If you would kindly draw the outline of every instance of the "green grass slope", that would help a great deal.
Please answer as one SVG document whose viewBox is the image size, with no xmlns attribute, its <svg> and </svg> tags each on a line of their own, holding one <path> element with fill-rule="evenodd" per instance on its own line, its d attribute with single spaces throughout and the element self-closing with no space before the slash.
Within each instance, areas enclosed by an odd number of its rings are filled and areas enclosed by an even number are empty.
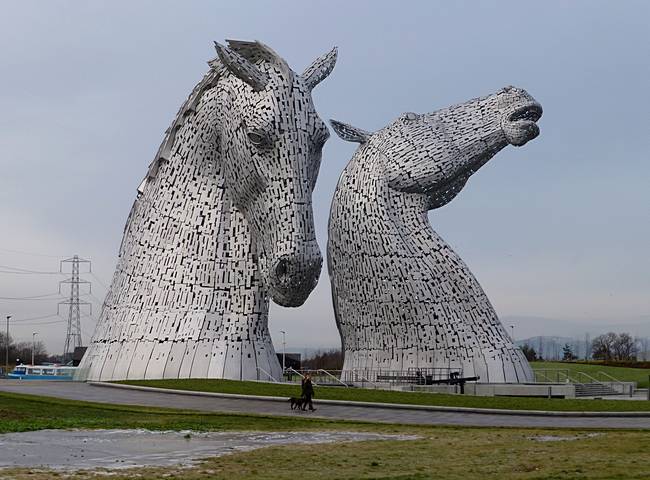
<svg viewBox="0 0 650 480">
<path fill-rule="evenodd" d="M 193 430 L 210 431 L 229 430 L 282 431 L 336 429 L 418 435 L 418 440 L 400 441 L 393 440 L 273 446 L 249 452 L 238 452 L 221 457 L 206 458 L 196 465 L 186 465 L 105 470 L 54 471 L 40 466 L 32 468 L 3 468 L 0 477 L 17 480 L 50 480 L 54 478 L 73 480 L 130 480 L 136 478 L 144 480 L 174 479 L 193 480 L 289 480 L 299 478 L 314 480 L 390 479 L 397 480 L 443 479 L 448 480 L 489 479 L 509 480 L 650 479 L 647 445 L 650 441 L 650 431 L 568 430 L 505 428 L 474 428 L 394 425 L 320 420 L 297 415 L 280 417 L 200 413 L 170 409 L 137 407 L 73 401 L 27 395 L 0 393 L 0 433 L 48 428 L 145 428 L 153 430 Z"/>
<path fill-rule="evenodd" d="M 650 402 L 633 401 L 556 399 L 511 397 L 483 397 L 464 395 L 439 394 L 337 387 L 318 386 L 316 390 L 315 400 L 324 399 L 423 405 L 528 410 L 577 411 L 650 411 Z M 125 384 L 184 390 L 282 397 L 299 396 L 301 387 L 293 385 L 214 379 L 183 379 L 181 380 L 151 380 L 118 382 Z"/>
<path fill-rule="evenodd" d="M 583 372 L 599 380 L 609 380 L 605 377 L 599 376 L 599 372 L 603 372 L 621 381 L 628 381 L 637 382 L 639 388 L 648 388 L 648 381 L 650 374 L 650 369 L 635 368 L 606 366 L 595 364 L 586 364 L 566 362 L 531 362 L 532 368 L 536 370 L 542 369 L 561 370 L 568 370 L 571 372 Z"/>
<path fill-rule="evenodd" d="M 303 418 L 295 415 L 284 417 L 256 415 L 209 413 L 160 408 L 116 405 L 68 400 L 46 397 L 0 392 L 0 433 L 46 429 L 99 428 L 139 428 L 153 430 L 188 430 L 211 431 L 244 430 L 271 430 L 276 431 L 312 429 L 325 429 L 343 426 L 358 426 L 363 422 L 350 422 Z"/>
</svg>

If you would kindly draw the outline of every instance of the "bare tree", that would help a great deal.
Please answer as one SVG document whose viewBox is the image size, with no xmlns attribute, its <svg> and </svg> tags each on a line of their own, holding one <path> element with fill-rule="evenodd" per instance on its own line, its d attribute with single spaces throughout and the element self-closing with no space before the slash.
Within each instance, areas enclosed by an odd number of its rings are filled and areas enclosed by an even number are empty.
<svg viewBox="0 0 650 480">
<path fill-rule="evenodd" d="M 616 342 L 615 340 L 613 347 L 616 360 L 632 360 L 636 359 L 637 350 L 635 341 L 632 336 L 628 333 L 622 333 L 617 336 Z"/>
<path fill-rule="evenodd" d="M 607 360 L 636 360 L 637 350 L 636 342 L 629 333 L 625 333 L 617 334 L 613 332 L 608 333 L 594 338 L 592 345 L 592 354 L 594 359 Z"/>
<path fill-rule="evenodd" d="M 614 359 L 614 345 L 616 341 L 617 337 L 616 333 L 610 331 L 609 333 L 597 336 L 593 339 L 592 344 L 592 358 L 600 360 L 610 360 Z"/>
<path fill-rule="evenodd" d="M 0 353 L 2 353 L 2 357 L 4 360 L 4 353 L 6 349 L 7 339 L 7 334 L 3 332 L 0 332 Z M 13 340 L 11 336 L 8 337 L 9 341 L 9 348 L 11 349 L 13 345 Z"/>
<path fill-rule="evenodd" d="M 17 343 L 10 348 L 10 355 L 13 351 L 13 356 L 12 360 L 20 359 L 21 363 L 31 363 L 32 353 L 32 348 L 34 348 L 34 360 L 35 364 L 39 364 L 47 360 L 47 352 L 44 344 L 41 340 L 33 344 L 30 342 L 21 342 Z"/>
</svg>

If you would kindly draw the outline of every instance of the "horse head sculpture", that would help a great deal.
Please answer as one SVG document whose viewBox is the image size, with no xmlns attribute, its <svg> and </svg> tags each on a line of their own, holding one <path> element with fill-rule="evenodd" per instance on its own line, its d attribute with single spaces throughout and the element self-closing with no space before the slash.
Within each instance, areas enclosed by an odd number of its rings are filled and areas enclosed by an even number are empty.
<svg viewBox="0 0 650 480">
<path fill-rule="evenodd" d="M 463 188 L 470 176 L 507 145 L 522 146 L 540 134 L 536 123 L 542 113 L 542 107 L 524 90 L 508 86 L 494 94 L 430 113 L 405 113 L 387 127 L 373 133 L 333 120 L 332 127 L 342 139 L 361 144 L 341 175 L 333 200 L 329 218 L 328 263 L 336 318 L 345 354 L 344 376 L 354 370 L 371 370 L 361 374 L 370 379 L 378 369 L 403 371 L 414 368 L 427 375 L 439 375 L 445 368 L 468 377 L 480 377 L 481 382 L 519 382 L 533 380 L 532 372 L 521 351 L 515 348 L 480 285 L 459 256 L 431 228 L 426 212 L 449 203 Z"/>
<path fill-rule="evenodd" d="M 229 114 L 219 118 L 219 147 L 223 154 L 223 170 L 226 190 L 234 205 L 247 220 L 259 262 L 261 276 L 275 302 L 285 306 L 302 305 L 316 284 L 321 270 L 322 258 L 315 236 L 311 197 L 320 166 L 322 148 L 329 136 L 328 129 L 316 112 L 311 97 L 311 90 L 332 71 L 336 58 L 336 49 L 316 61 L 301 75 L 294 74 L 283 59 L 268 47 L 258 42 L 230 42 L 233 49 L 215 44 L 220 61 L 215 68 L 224 68 L 229 74 L 220 84 L 216 99 Z"/>
<path fill-rule="evenodd" d="M 425 114 L 405 113 L 391 124 L 379 131 L 372 134 L 363 130 L 332 120 L 332 126 L 342 139 L 369 145 L 381 152 L 385 160 L 385 174 L 390 188 L 409 193 L 423 193 L 429 196 L 431 209 L 445 205 L 459 193 L 471 175 L 507 145 L 522 146 L 539 135 L 539 128 L 535 122 L 542 116 L 542 107 L 525 90 L 509 86 L 489 96 L 472 100 L 449 108 Z"/>
<path fill-rule="evenodd" d="M 329 132 L 315 111 L 311 96 L 311 90 L 331 73 L 336 61 L 336 48 L 316 60 L 299 76 L 271 48 L 259 42 L 228 41 L 228 46 L 216 44 L 217 57 L 209 62 L 210 70 L 190 93 L 169 129 L 140 187 L 125 227 L 118 263 L 94 336 L 79 369 L 78 378 L 107 380 L 149 378 L 206 378 L 262 379 L 277 378 L 282 374 L 268 329 L 269 298 L 283 306 L 301 306 L 317 283 L 323 261 L 315 236 L 311 197 L 320 166 L 322 148 Z"/>
</svg>

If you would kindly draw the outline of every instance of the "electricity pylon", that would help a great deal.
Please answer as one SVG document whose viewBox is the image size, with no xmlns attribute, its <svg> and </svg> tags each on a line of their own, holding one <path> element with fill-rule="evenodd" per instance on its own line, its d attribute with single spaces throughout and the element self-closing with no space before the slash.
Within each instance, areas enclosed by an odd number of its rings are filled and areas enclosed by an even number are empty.
<svg viewBox="0 0 650 480">
<path fill-rule="evenodd" d="M 89 263 L 89 273 L 91 270 L 91 262 L 76 255 L 71 258 L 61 261 L 60 270 L 63 273 L 63 263 L 72 263 L 71 278 L 61 281 L 59 285 L 59 294 L 61 290 L 61 284 L 70 284 L 70 295 L 68 300 L 59 302 L 59 305 L 69 305 L 69 310 L 65 343 L 63 354 L 63 364 L 66 364 L 72 360 L 74 348 L 82 346 L 81 325 L 81 306 L 88 305 L 92 316 L 92 303 L 79 300 L 79 284 L 88 284 L 91 290 L 91 282 L 80 279 L 80 263 Z"/>
</svg>

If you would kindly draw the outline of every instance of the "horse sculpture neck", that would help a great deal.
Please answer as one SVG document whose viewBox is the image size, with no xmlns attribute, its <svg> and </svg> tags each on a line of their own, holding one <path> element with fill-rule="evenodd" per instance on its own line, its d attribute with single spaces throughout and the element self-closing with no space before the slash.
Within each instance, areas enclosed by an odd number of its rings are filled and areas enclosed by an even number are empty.
<svg viewBox="0 0 650 480">
<path fill-rule="evenodd" d="M 329 226 L 328 260 L 337 324 L 341 335 L 345 356 L 344 371 L 367 370 L 369 375 L 378 370 L 404 371 L 413 368 L 425 369 L 452 368 L 461 370 L 465 376 L 477 376 L 486 382 L 515 382 L 529 379 L 531 374 L 527 363 L 514 348 L 485 293 L 463 261 L 431 227 L 427 215 L 430 199 L 426 194 L 401 192 L 391 188 L 383 174 L 385 168 L 383 155 L 368 146 L 361 146 L 342 174 L 333 200 Z"/>
<path fill-rule="evenodd" d="M 98 380 L 153 378 L 206 378 L 259 379 L 278 378 L 282 374 L 267 327 L 269 298 L 284 306 L 295 307 L 302 305 L 316 285 L 323 260 L 315 237 L 311 199 L 328 130 L 314 109 L 311 90 L 331 73 L 336 60 L 336 48 L 317 59 L 299 76 L 271 48 L 259 42 L 229 40 L 229 47 L 215 43 L 218 58 L 210 62 L 211 69 L 192 91 L 170 128 L 140 187 L 125 228 L 116 270 L 95 334 L 79 368 L 78 378 Z"/>
<path fill-rule="evenodd" d="M 221 123 L 216 116 L 229 114 L 219 109 L 216 99 L 218 89 L 204 90 L 215 81 L 208 75 L 196 87 L 172 124 L 139 190 L 126 225 L 116 270 L 85 367 L 85 376 L 90 379 L 215 377 L 220 378 L 265 378 L 281 375 L 267 326 L 269 301 L 267 291 L 262 284 L 247 221 L 233 205 L 226 192 L 216 126 Z M 241 358 L 253 358 L 254 362 L 243 362 Z"/>
</svg>

